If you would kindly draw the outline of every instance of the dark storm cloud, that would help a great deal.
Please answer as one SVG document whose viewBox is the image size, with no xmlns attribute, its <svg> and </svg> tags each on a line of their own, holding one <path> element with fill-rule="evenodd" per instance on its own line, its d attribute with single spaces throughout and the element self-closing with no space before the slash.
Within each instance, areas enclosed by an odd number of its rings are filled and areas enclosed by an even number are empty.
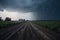
<svg viewBox="0 0 60 40">
<path fill-rule="evenodd" d="M 9 8 L 19 10 L 24 10 L 25 11 L 26 9 L 27 13 L 29 11 L 35 11 L 38 6 L 38 4 L 40 4 L 45 1 L 47 0 L 0 0 L 0 6 L 3 8 Z"/>
<path fill-rule="evenodd" d="M 17 11 L 30 12 L 34 12 L 34 16 L 35 14 L 36 16 L 35 15 L 36 19 L 60 19 L 60 0 L 0 0 L 0 10 L 9 9 Z"/>
</svg>

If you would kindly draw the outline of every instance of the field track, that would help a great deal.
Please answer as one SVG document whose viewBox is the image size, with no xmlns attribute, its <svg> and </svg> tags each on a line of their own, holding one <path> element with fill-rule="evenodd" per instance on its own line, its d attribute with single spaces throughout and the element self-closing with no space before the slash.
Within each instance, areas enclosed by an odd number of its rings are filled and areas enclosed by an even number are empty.
<svg viewBox="0 0 60 40">
<path fill-rule="evenodd" d="M 17 25 L 7 29 L 0 29 L 0 40 L 60 40 L 60 37 L 59 39 L 60 35 L 60 34 L 54 32 L 45 28 L 39 26 L 28 21 L 27 22 L 20 24 Z"/>
</svg>

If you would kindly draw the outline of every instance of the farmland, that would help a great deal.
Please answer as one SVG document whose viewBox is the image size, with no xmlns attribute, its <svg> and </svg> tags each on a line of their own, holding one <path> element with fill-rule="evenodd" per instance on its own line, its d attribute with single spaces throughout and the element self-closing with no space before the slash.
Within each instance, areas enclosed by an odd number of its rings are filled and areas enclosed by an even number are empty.
<svg viewBox="0 0 60 40">
<path fill-rule="evenodd" d="M 19 24 L 19 22 L 13 21 L 0 21 L 0 30 L 2 28 L 6 28 L 7 26 L 7 28 L 14 25 Z"/>
<path fill-rule="evenodd" d="M 32 22 L 43 27 L 47 28 L 51 30 L 58 31 L 60 31 L 60 21 L 58 20 L 36 20 L 38 21 L 34 21 Z"/>
</svg>

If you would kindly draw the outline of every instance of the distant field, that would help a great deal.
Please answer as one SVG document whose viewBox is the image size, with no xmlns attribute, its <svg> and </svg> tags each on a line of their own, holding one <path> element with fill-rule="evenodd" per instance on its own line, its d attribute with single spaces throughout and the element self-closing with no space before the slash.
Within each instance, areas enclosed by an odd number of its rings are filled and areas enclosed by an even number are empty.
<svg viewBox="0 0 60 40">
<path fill-rule="evenodd" d="M 0 29 L 3 28 L 5 28 L 11 26 L 18 24 L 19 24 L 19 22 L 9 21 L 0 21 Z"/>
<path fill-rule="evenodd" d="M 37 20 L 39 21 L 34 21 L 32 22 L 43 27 L 53 30 L 60 30 L 60 21 L 52 20 Z"/>
</svg>

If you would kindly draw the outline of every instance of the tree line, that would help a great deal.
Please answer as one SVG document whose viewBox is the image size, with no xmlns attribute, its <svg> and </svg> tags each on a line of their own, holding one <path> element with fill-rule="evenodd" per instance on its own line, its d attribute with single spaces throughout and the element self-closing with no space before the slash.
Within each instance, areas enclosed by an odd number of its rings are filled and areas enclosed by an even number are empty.
<svg viewBox="0 0 60 40">
<path fill-rule="evenodd" d="M 0 17 L 0 21 L 13 21 L 10 19 L 12 18 L 6 17 L 5 20 L 2 19 L 2 17 Z M 24 19 L 18 19 L 18 21 L 22 22 L 26 20 Z"/>
<path fill-rule="evenodd" d="M 6 16 L 5 20 L 2 19 L 2 17 L 0 17 L 0 21 L 7 21 L 11 21 L 11 18 L 7 17 Z"/>
</svg>

